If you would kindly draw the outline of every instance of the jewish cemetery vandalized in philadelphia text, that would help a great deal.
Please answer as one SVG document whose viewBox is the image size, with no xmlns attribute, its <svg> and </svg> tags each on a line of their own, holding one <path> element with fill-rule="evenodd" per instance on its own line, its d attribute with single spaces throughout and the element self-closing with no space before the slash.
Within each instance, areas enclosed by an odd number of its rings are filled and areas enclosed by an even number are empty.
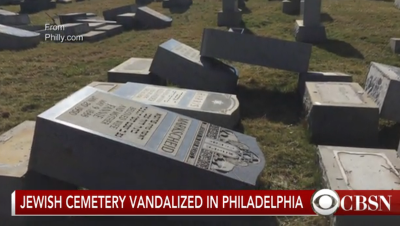
<svg viewBox="0 0 400 226">
<path fill-rule="evenodd" d="M 64 25 L 59 25 L 45 24 L 45 30 L 49 32 L 44 33 L 44 40 L 46 41 L 59 42 L 63 43 L 64 42 L 80 42 L 84 41 L 84 36 L 80 35 L 69 34 L 68 29 L 66 29 Z"/>
</svg>

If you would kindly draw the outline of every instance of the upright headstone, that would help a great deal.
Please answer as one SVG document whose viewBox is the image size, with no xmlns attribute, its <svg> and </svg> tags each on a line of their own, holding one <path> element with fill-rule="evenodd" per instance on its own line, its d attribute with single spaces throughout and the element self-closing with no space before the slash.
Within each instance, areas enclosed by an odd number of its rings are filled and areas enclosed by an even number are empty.
<svg viewBox="0 0 400 226">
<path fill-rule="evenodd" d="M 149 58 L 130 58 L 121 64 L 108 71 L 108 82 L 112 82 L 123 83 L 130 82 L 150 84 L 158 84 L 158 77 L 149 71 L 152 63 L 153 59 Z"/>
<path fill-rule="evenodd" d="M 303 100 L 308 126 L 311 136 L 312 141 L 317 144 L 326 145 L 349 146 L 368 147 L 377 145 L 379 120 L 379 108 L 358 83 L 324 82 L 306 82 L 306 91 Z"/>
<path fill-rule="evenodd" d="M 241 9 L 238 8 L 238 0 L 222 0 L 222 10 L 218 12 L 217 23 L 218 26 L 231 26 L 235 27 L 236 26 L 240 26 L 242 21 L 242 14 Z"/>
<path fill-rule="evenodd" d="M 219 30 L 206 28 L 203 32 L 200 55 L 206 57 L 211 57 L 234 61 L 250 64 L 298 72 L 307 72 L 312 48 L 310 44 L 294 42 L 266 37 L 263 37 L 254 35 L 242 34 Z M 246 46 L 242 44 L 246 42 Z"/>
<path fill-rule="evenodd" d="M 28 31 L 12 27 L 3 25 L 0 24 L 0 50 L 20 50 L 24 49 L 33 48 L 37 46 L 40 42 L 41 40 L 40 34 L 35 32 Z"/>
<path fill-rule="evenodd" d="M 396 155 L 395 150 L 385 149 L 358 148 L 350 147 L 328 146 L 318 146 L 319 163 L 321 168 L 325 188 L 333 190 L 400 190 L 400 176 L 399 172 L 400 166 L 400 160 Z M 364 225 L 369 226 L 381 225 L 394 226 L 398 225 L 400 221 L 400 216 L 332 216 L 331 225 L 338 226 Z"/>
<path fill-rule="evenodd" d="M 133 4 L 129 5 L 121 6 L 119 7 L 110 9 L 103 11 L 103 16 L 105 20 L 116 21 L 118 15 L 126 13 L 136 13 L 137 7 L 137 5 Z"/>
<path fill-rule="evenodd" d="M 389 44 L 391 49 L 393 53 L 398 54 L 400 53 L 400 38 L 391 38 Z"/>
<path fill-rule="evenodd" d="M 172 24 L 172 18 L 171 18 L 160 13 L 148 7 L 139 7 L 136 13 L 135 18 L 141 28 L 148 29 L 149 29 L 158 28 L 156 29 L 170 27 Z"/>
<path fill-rule="evenodd" d="M 226 93 L 233 93 L 237 90 L 238 77 L 237 70 L 234 68 L 212 58 L 201 57 L 199 51 L 174 39 L 170 39 L 170 40 L 160 45 L 157 50 L 150 68 L 150 72 L 183 88 L 208 91 Z"/>
<path fill-rule="evenodd" d="M 310 43 L 318 43 L 323 42 L 327 40 L 325 28 L 321 23 L 321 0 L 307 0 L 302 4 L 304 4 L 303 9 L 303 15 L 302 13 L 303 20 L 296 20 L 295 25 L 295 35 L 296 41 Z"/>
<path fill-rule="evenodd" d="M 375 62 L 371 62 L 369 70 L 365 84 L 365 91 L 372 97 L 375 102 L 379 107 L 380 113 L 380 117 L 386 119 L 395 121 L 400 123 L 400 97 L 398 93 L 400 86 L 400 68 Z"/>
<path fill-rule="evenodd" d="M 29 168 L 39 173 L 89 189 L 104 189 L 108 190 L 121 189 L 135 190 L 160 189 L 171 190 L 248 189 L 254 188 L 258 178 L 265 165 L 265 160 L 255 138 L 159 108 L 143 104 L 89 87 L 85 87 L 57 104 L 37 117 L 34 139 L 32 147 Z"/>
<path fill-rule="evenodd" d="M 190 117 L 226 128 L 233 129 L 238 123 L 240 119 L 239 110 L 239 102 L 236 95 L 227 94 L 175 88 L 134 83 L 129 82 L 112 91 L 115 94 L 142 103 L 158 107 Z"/>
<path fill-rule="evenodd" d="M 27 25 L 31 23 L 29 15 L 25 14 L 20 14 L 4 10 L 0 9 L 0 24 L 12 26 L 17 25 Z"/>
<path fill-rule="evenodd" d="M 282 3 L 282 12 L 289 15 L 296 15 L 300 13 L 300 0 L 283 0 Z"/>
<path fill-rule="evenodd" d="M 104 82 L 99 82 L 95 81 L 97 82 L 93 82 L 88 85 L 89 86 L 93 87 L 97 89 L 102 90 L 106 92 L 113 92 L 115 90 L 120 88 L 124 83 L 120 83 Z"/>
</svg>

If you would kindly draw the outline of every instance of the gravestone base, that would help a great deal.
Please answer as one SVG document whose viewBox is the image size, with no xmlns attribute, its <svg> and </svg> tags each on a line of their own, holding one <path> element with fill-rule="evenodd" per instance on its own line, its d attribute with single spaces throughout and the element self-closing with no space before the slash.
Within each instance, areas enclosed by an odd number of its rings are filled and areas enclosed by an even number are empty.
<svg viewBox="0 0 400 226">
<path fill-rule="evenodd" d="M 95 31 L 102 31 L 106 32 L 107 36 L 110 37 L 123 33 L 123 29 L 122 25 L 107 25 L 105 26 L 96 28 Z"/>
<path fill-rule="evenodd" d="M 126 14 L 122 14 L 118 15 L 116 20 L 118 24 L 122 25 L 125 30 L 129 30 L 134 28 L 135 26 L 135 13 L 124 13 Z"/>
<path fill-rule="evenodd" d="M 102 23 L 88 23 L 88 25 L 91 31 L 95 30 L 97 28 L 102 27 L 108 24 Z"/>
<path fill-rule="evenodd" d="M 282 3 L 282 12 L 289 15 L 298 15 L 300 12 L 300 0 L 283 0 Z"/>
<path fill-rule="evenodd" d="M 217 26 L 221 26 L 236 27 L 241 25 L 242 19 L 242 14 L 241 9 L 240 11 L 234 12 L 224 12 L 222 11 L 218 12 L 217 22 Z"/>
<path fill-rule="evenodd" d="M 296 20 L 295 25 L 295 39 L 297 42 L 312 43 L 321 43 L 326 41 L 327 39 L 325 27 L 323 25 L 317 26 L 304 26 L 303 24 L 303 20 Z"/>
<path fill-rule="evenodd" d="M 308 129 L 311 135 L 311 141 L 316 144 L 323 145 L 352 146 L 365 147 L 369 147 L 377 145 L 378 137 L 379 115 L 379 108 L 358 83 L 322 82 L 306 82 L 306 90 L 303 100 L 308 125 Z"/>
<path fill-rule="evenodd" d="M 400 53 L 400 38 L 391 38 L 389 44 L 391 49 L 393 53 L 398 54 Z"/>
<path fill-rule="evenodd" d="M 77 18 L 76 23 L 102 23 L 108 25 L 108 24 L 115 25 L 118 23 L 115 21 L 104 20 L 104 18 L 88 18 L 86 19 L 78 19 Z"/>
<path fill-rule="evenodd" d="M 318 146 L 318 151 L 319 163 L 322 173 L 323 182 L 325 188 L 333 190 L 400 190 L 400 180 L 398 176 L 398 169 L 400 169 L 400 160 L 397 156 L 395 150 L 387 149 L 356 148 L 350 147 L 325 146 Z M 400 216 L 331 216 L 331 226 L 351 226 L 355 225 L 372 226 L 380 225 L 391 226 L 395 226 L 399 224 L 400 220 Z"/>
<path fill-rule="evenodd" d="M 106 32 L 104 31 L 91 31 L 82 35 L 83 37 L 83 41 L 86 42 L 95 42 L 108 38 L 108 36 Z"/>
</svg>

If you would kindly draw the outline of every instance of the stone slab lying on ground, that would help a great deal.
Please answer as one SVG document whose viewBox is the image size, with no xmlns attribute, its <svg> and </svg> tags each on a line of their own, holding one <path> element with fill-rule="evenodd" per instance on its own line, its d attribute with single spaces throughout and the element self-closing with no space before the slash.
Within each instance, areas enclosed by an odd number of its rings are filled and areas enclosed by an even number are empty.
<svg viewBox="0 0 400 226">
<path fill-rule="evenodd" d="M 77 19 L 76 22 L 79 23 L 97 23 L 112 24 L 117 24 L 117 22 L 115 21 L 104 20 L 101 18 L 89 18 L 87 19 Z"/>
<path fill-rule="evenodd" d="M 238 78 L 238 73 L 236 69 L 217 60 L 212 58 L 201 57 L 199 51 L 174 39 L 170 39 L 159 46 L 157 50 L 151 66 L 150 71 L 158 76 L 175 84 L 182 88 L 192 89 L 225 93 L 235 93 L 237 88 Z"/>
<path fill-rule="evenodd" d="M 400 123 L 400 98 L 398 94 L 400 87 L 400 68 L 375 62 L 371 62 L 365 84 L 365 89 L 368 94 L 372 97 L 375 102 L 379 107 L 380 113 L 380 117 L 386 119 L 395 121 Z"/>
<path fill-rule="evenodd" d="M 400 160 L 397 156 L 395 150 L 387 149 L 356 148 L 348 147 L 325 146 L 318 146 L 319 164 L 321 168 L 324 183 L 324 187 L 333 190 L 400 190 L 400 182 L 398 169 L 400 169 Z M 373 226 L 378 225 L 393 226 L 397 226 L 400 220 L 400 216 L 332 216 L 332 226 L 349 226 L 358 225 Z"/>
<path fill-rule="evenodd" d="M 141 28 L 147 29 L 158 28 L 163 28 L 170 27 L 172 24 L 172 18 L 171 18 L 160 13 L 148 7 L 138 7 L 135 18 Z"/>
<path fill-rule="evenodd" d="M 123 29 L 122 25 L 114 24 L 116 25 L 106 25 L 101 27 L 95 28 L 95 31 L 105 31 L 108 37 L 110 37 L 123 33 Z"/>
<path fill-rule="evenodd" d="M 358 83 L 324 82 L 306 82 L 306 89 L 303 100 L 308 126 L 312 142 L 322 145 L 352 146 L 365 147 L 369 147 L 377 145 L 378 137 L 379 115 L 379 108 Z"/>
<path fill-rule="evenodd" d="M 92 29 L 90 30 L 94 30 L 96 28 L 101 27 L 106 25 L 108 24 L 102 23 L 88 23 L 88 26 Z"/>
<path fill-rule="evenodd" d="M 136 13 L 137 7 L 137 5 L 133 4 L 129 5 L 127 5 L 114 8 L 103 11 L 103 16 L 105 20 L 116 21 L 118 15 L 126 13 Z"/>
<path fill-rule="evenodd" d="M 60 24 L 74 23 L 77 22 L 78 19 L 87 19 L 87 15 L 88 14 L 80 12 L 82 13 L 77 12 L 79 13 L 72 13 L 62 14 L 58 15 L 60 22 Z"/>
<path fill-rule="evenodd" d="M 255 187 L 259 176 L 265 165 L 265 160 L 255 138 L 152 106 L 146 105 L 90 87 L 85 87 L 41 114 L 37 118 L 29 168 L 45 175 L 89 189 L 110 190 L 126 189 L 130 190 L 141 189 L 189 190 L 222 189 L 234 190 L 239 189 L 251 189 Z M 157 181 L 151 175 L 157 175 Z"/>
<path fill-rule="evenodd" d="M 241 34 L 219 30 L 205 28 L 203 33 L 200 56 L 211 57 L 234 61 L 250 64 L 297 72 L 307 72 L 312 48 L 311 44 L 300 43 L 253 35 Z M 246 46 L 242 44 L 246 42 Z"/>
<path fill-rule="evenodd" d="M 100 41 L 104 39 L 108 38 L 108 36 L 106 32 L 104 31 L 90 31 L 90 32 L 83 34 L 82 33 L 83 41 L 86 42 L 95 42 Z"/>
<path fill-rule="evenodd" d="M 45 29 L 45 25 L 11 25 L 11 27 L 12 27 L 24 30 L 36 32 L 40 30 L 44 30 Z"/>
<path fill-rule="evenodd" d="M 303 97 L 305 90 L 305 83 L 308 82 L 353 82 L 352 75 L 351 75 L 339 72 L 324 72 L 308 71 L 310 72 L 299 73 L 298 84 L 297 88 L 299 93 L 301 97 Z"/>
<path fill-rule="evenodd" d="M 156 84 L 157 76 L 149 72 L 153 59 L 149 58 L 130 58 L 119 65 L 115 67 L 108 71 L 108 77 L 107 81 L 110 82 L 124 83 L 129 82 L 141 83 L 150 84 Z"/>
<path fill-rule="evenodd" d="M 163 0 L 162 3 L 162 7 L 165 8 L 183 7 L 188 7 L 192 5 L 193 3 L 193 1 L 191 0 Z"/>
<path fill-rule="evenodd" d="M 20 14 L 0 9 L 0 24 L 11 26 L 16 25 L 27 25 L 31 23 L 29 15 L 25 14 Z"/>
<path fill-rule="evenodd" d="M 56 1 L 54 0 L 24 0 L 20 5 L 20 9 L 21 13 L 34 13 L 39 12 L 43 10 L 53 9 L 56 8 Z"/>
<path fill-rule="evenodd" d="M 40 34 L 38 33 L 20 29 L 8 26 L 2 25 L 0 23 L 0 50 L 19 50 L 36 47 L 40 42 L 41 41 Z"/>
<path fill-rule="evenodd" d="M 116 22 L 121 25 L 126 29 L 131 29 L 135 27 L 135 13 L 125 13 L 117 16 Z"/>
<path fill-rule="evenodd" d="M 162 108 L 190 117 L 226 128 L 232 129 L 239 123 L 239 102 L 236 95 L 227 94 L 185 89 L 180 89 L 176 88 L 128 82 L 127 83 L 112 91 L 114 94 L 146 104 Z"/>
<path fill-rule="evenodd" d="M 49 190 L 58 189 L 62 190 L 77 189 L 77 187 L 36 173 L 27 171 L 31 147 L 34 134 L 35 122 L 33 121 L 25 121 L 0 136 L 0 217 L 2 225 L 25 225 L 22 223 L 27 223 L 28 219 L 23 217 L 11 217 L 11 193 L 17 190 L 35 190 L 39 189 L 44 190 Z M 30 217 L 28 221 L 33 222 L 34 218 Z"/>
<path fill-rule="evenodd" d="M 126 83 L 122 83 L 104 82 L 98 82 L 96 81 L 91 83 L 87 86 L 93 87 L 97 89 L 102 90 L 106 92 L 111 92 L 121 87 L 121 86 Z"/>
<path fill-rule="evenodd" d="M 399 54 L 400 52 L 400 38 L 391 38 L 389 42 L 390 47 L 393 53 Z"/>
</svg>

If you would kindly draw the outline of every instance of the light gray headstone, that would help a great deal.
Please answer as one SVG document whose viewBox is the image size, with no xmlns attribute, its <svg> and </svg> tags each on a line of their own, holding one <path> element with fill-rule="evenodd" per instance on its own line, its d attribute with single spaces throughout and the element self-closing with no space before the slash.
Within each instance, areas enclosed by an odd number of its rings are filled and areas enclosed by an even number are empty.
<svg viewBox="0 0 400 226">
<path fill-rule="evenodd" d="M 397 156 L 395 150 L 387 149 L 356 148 L 352 147 L 324 146 L 318 146 L 319 164 L 321 168 L 325 188 L 333 190 L 400 190 L 400 184 L 399 173 L 400 165 L 400 160 Z M 332 216 L 331 225 L 336 226 L 345 226 L 362 225 L 373 226 L 378 225 L 397 226 L 400 220 L 400 216 Z"/>
<path fill-rule="evenodd" d="M 400 68 L 375 62 L 371 62 L 369 70 L 365 84 L 365 90 L 371 97 L 379 107 L 380 113 L 380 117 L 386 119 L 395 121 L 400 123 L 400 103 L 399 105 L 400 98 L 399 94 L 400 86 Z"/>
<path fill-rule="evenodd" d="M 291 71 L 300 72 L 306 72 L 308 69 L 312 46 L 310 44 L 300 43 L 253 35 L 241 34 L 219 30 L 206 28 L 203 32 L 200 54 L 201 56 L 218 58 L 250 64 L 257 65 Z M 246 46 L 242 44 L 246 42 Z"/>
<path fill-rule="evenodd" d="M 203 121 L 223 127 L 233 129 L 238 123 L 240 119 L 239 110 L 239 102 L 236 95 L 199 91 L 197 90 L 182 89 L 170 87 L 150 85 L 129 82 L 109 91 L 115 94 L 141 103 L 155 106 Z"/>
<path fill-rule="evenodd" d="M 139 7 L 136 13 L 135 18 L 138 22 L 142 28 L 150 29 L 151 28 L 163 28 L 168 27 L 172 25 L 172 18 L 171 18 L 160 13 L 148 7 Z"/>
<path fill-rule="evenodd" d="M 163 189 L 167 190 L 206 189 L 247 189 L 254 188 L 258 178 L 265 165 L 265 160 L 255 138 L 152 106 L 147 105 L 124 98 L 90 87 L 85 87 L 78 91 L 38 116 L 37 118 L 29 168 L 39 173 L 89 189 L 133 189 Z M 158 175 L 156 180 L 153 175 Z"/>
<path fill-rule="evenodd" d="M 130 58 L 124 62 L 119 65 L 108 71 L 108 82 L 113 82 L 122 83 L 131 82 L 151 84 L 155 81 L 155 75 L 151 74 L 149 70 L 153 59 L 149 58 Z"/>
<path fill-rule="evenodd" d="M 170 40 L 161 44 L 158 48 L 150 68 L 150 71 L 160 77 L 166 79 L 182 88 L 192 89 L 225 93 L 233 93 L 236 91 L 238 80 L 238 73 L 236 69 L 217 60 L 212 58 L 201 57 L 199 51 L 174 39 L 170 39 Z"/>
<path fill-rule="evenodd" d="M 0 50 L 17 50 L 31 48 L 36 47 L 40 42 L 41 41 L 40 34 L 35 32 L 28 31 L 12 27 L 3 25 L 0 24 Z"/>
<path fill-rule="evenodd" d="M 311 134 L 311 138 L 314 143 L 324 145 L 369 147 L 377 144 L 379 120 L 379 108 L 358 83 L 324 82 L 306 82 L 306 90 L 303 100 L 308 128 Z"/>
</svg>

